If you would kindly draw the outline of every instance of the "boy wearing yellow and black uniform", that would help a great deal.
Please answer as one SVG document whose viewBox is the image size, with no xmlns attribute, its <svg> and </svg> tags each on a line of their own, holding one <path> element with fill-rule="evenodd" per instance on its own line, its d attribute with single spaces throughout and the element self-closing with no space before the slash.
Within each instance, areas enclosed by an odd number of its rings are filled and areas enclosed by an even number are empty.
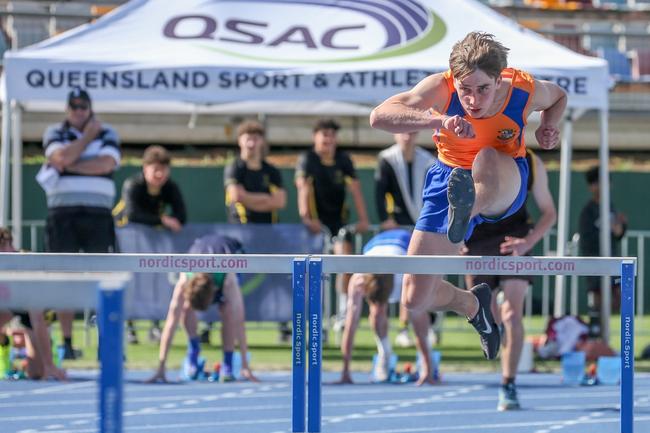
<svg viewBox="0 0 650 433">
<path fill-rule="evenodd" d="M 304 224 L 314 233 L 319 233 L 322 225 L 326 226 L 333 236 L 337 236 L 342 227 L 349 223 L 349 213 L 345 204 L 346 192 L 349 191 L 352 195 L 359 220 L 355 227 L 358 232 L 365 232 L 368 227 L 368 219 L 365 205 L 353 163 L 348 154 L 337 148 L 337 133 L 340 127 L 336 121 L 328 119 L 318 121 L 313 130 L 314 147 L 301 155 L 297 164 L 295 178 L 298 191 L 298 205 L 301 218 Z"/>
<path fill-rule="evenodd" d="M 345 201 L 347 191 L 352 195 L 358 219 L 354 229 L 358 234 L 367 231 L 369 223 L 365 203 L 352 161 L 347 153 L 337 149 L 337 133 L 340 128 L 339 124 L 330 118 L 317 121 L 313 129 L 314 147 L 300 155 L 296 168 L 295 179 L 298 195 L 298 209 L 303 224 L 313 233 L 320 233 L 322 226 L 326 226 L 333 238 L 333 254 L 352 254 L 351 235 L 342 230 L 349 222 L 349 216 Z M 343 296 L 347 291 L 349 275 L 337 278 L 337 288 Z"/>
<path fill-rule="evenodd" d="M 228 222 L 233 223 L 273 223 L 278 222 L 277 212 L 286 206 L 286 192 L 283 187 L 282 177 L 278 169 L 265 160 L 265 129 L 261 124 L 255 121 L 246 121 L 239 126 L 237 132 L 240 155 L 226 167 L 224 173 L 224 183 L 226 191 L 226 204 L 228 208 Z"/>
<path fill-rule="evenodd" d="M 226 203 L 228 210 L 228 222 L 235 224 L 267 224 L 279 222 L 278 211 L 286 207 L 286 195 L 280 171 L 274 166 L 266 161 L 267 145 L 265 138 L 265 127 L 257 121 L 244 121 L 237 129 L 237 140 L 240 151 L 239 156 L 224 169 L 224 180 Z M 291 332 L 287 325 L 280 325 L 281 341 L 289 340 Z M 209 341 L 209 327 L 201 333 L 203 343 Z"/>
<path fill-rule="evenodd" d="M 118 227 L 124 226 L 130 222 L 152 226 L 163 227 L 173 232 L 179 232 L 187 220 L 186 208 L 180 188 L 170 177 L 171 156 L 166 149 L 158 145 L 147 146 L 143 154 L 142 171 L 126 179 L 122 187 L 121 199 L 112 211 Z M 131 344 L 138 344 L 138 340 L 133 322 L 130 319 L 127 323 L 127 341 Z M 149 340 L 154 341 L 160 341 L 160 328 L 158 320 L 153 320 L 149 333 Z"/>
<path fill-rule="evenodd" d="M 157 145 L 153 145 L 146 148 L 143 155 L 143 167 L 141 172 L 128 178 L 123 184 L 121 199 L 113 210 L 113 214 L 116 218 L 118 226 L 122 226 L 130 222 L 143 224 L 151 226 L 162 226 L 174 232 L 178 232 L 187 221 L 186 208 L 180 188 L 170 177 L 170 171 L 171 157 L 166 149 Z"/>
</svg>

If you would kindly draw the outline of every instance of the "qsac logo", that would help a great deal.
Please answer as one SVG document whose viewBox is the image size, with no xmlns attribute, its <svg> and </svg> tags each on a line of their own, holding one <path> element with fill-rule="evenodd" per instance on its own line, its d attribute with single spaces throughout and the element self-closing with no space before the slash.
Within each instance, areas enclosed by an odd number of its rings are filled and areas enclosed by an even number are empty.
<svg viewBox="0 0 650 433">
<path fill-rule="evenodd" d="M 187 14 L 173 16 L 164 25 L 162 33 L 166 38 L 178 40 L 193 41 L 201 48 L 235 57 L 264 61 L 305 63 L 374 60 L 412 53 L 423 50 L 439 42 L 446 34 L 446 25 L 437 15 L 416 0 L 258 0 L 254 1 L 216 0 L 206 0 L 199 9 Z"/>
</svg>

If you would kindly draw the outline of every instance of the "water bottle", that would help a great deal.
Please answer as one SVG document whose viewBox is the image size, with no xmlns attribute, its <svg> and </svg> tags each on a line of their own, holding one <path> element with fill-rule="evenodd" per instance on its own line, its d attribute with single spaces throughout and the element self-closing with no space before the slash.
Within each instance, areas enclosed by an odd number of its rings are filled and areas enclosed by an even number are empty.
<svg viewBox="0 0 650 433">
<path fill-rule="evenodd" d="M 3 379 L 9 375 L 11 371 L 11 369 L 10 346 L 8 342 L 8 337 L 7 339 L 7 344 L 0 344 L 0 379 Z"/>
<path fill-rule="evenodd" d="M 579 385 L 581 384 L 585 374 L 586 359 L 585 352 L 579 351 L 569 352 L 563 355 L 561 359 L 562 377 L 562 382 L 566 385 Z"/>
</svg>

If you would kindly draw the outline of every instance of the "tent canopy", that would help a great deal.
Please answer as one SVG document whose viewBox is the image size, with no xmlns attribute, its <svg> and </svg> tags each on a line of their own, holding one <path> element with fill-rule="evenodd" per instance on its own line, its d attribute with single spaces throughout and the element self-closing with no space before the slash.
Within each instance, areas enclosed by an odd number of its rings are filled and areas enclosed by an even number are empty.
<svg viewBox="0 0 650 433">
<path fill-rule="evenodd" d="M 179 101 L 202 104 L 242 101 L 329 100 L 371 104 L 411 87 L 431 72 L 446 70 L 451 46 L 471 30 L 491 32 L 510 49 L 509 64 L 558 83 L 568 91 L 570 107 L 605 109 L 607 102 L 607 65 L 604 60 L 583 56 L 545 39 L 473 0 L 369 0 L 361 2 L 326 0 L 185 0 L 181 2 L 162 0 L 134 0 L 96 21 L 30 47 L 6 54 L 5 65 L 7 85 L 3 100 L 34 101 L 64 100 L 67 90 L 74 86 L 86 87 L 98 101 Z"/>
</svg>

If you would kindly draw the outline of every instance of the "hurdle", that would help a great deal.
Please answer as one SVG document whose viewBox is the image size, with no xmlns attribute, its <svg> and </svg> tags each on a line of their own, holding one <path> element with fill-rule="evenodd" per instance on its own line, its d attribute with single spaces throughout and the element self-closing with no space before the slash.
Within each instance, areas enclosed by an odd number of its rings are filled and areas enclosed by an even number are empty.
<svg viewBox="0 0 650 433">
<path fill-rule="evenodd" d="M 305 417 L 307 432 L 321 432 L 321 359 L 322 355 L 321 326 L 323 274 L 356 272 L 371 273 L 409 273 L 413 274 L 542 275 L 621 276 L 621 332 L 620 433 L 633 433 L 634 399 L 634 293 L 637 258 L 537 257 L 422 256 L 405 256 L 262 255 L 118 254 L 0 253 L 0 271 L 22 272 L 26 271 L 71 272 L 88 269 L 98 272 L 187 272 L 283 273 L 292 275 L 293 300 L 292 391 L 292 432 L 305 432 Z M 121 412 L 114 410 L 109 413 L 101 412 L 100 427 L 102 433 L 121 433 Z M 121 345 L 122 331 L 120 325 L 105 331 L 113 335 L 112 343 Z M 121 405 L 121 394 L 114 396 L 113 402 L 120 400 Z M 121 308 L 121 297 L 114 302 Z M 309 296 L 304 295 L 308 284 Z M 117 379 L 121 382 L 121 370 Z M 0 299 L 3 292 L 0 284 Z"/>
<path fill-rule="evenodd" d="M 122 368 L 123 352 L 123 293 L 127 284 L 131 278 L 131 274 L 126 272 L 80 273 L 50 272 L 37 271 L 33 272 L 0 271 L 0 309 L 84 309 L 97 308 L 98 326 L 102 339 L 99 348 L 99 360 L 101 368 L 99 380 L 99 396 L 100 432 L 122 432 L 123 374 Z M 65 297 L 60 296 L 62 290 L 66 293 Z"/>
</svg>

